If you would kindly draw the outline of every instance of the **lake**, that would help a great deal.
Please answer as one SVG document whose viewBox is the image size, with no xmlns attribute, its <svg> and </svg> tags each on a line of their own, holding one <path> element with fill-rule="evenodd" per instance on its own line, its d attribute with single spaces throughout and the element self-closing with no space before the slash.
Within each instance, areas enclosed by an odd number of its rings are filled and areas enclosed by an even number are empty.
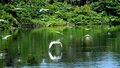
<svg viewBox="0 0 120 68">
<path fill-rule="evenodd" d="M 108 27 L 110 26 L 80 26 L 78 27 L 47 27 L 35 29 L 18 29 L 10 31 L 4 31 L 0 32 L 0 68 L 120 68 L 120 27 L 118 26 Z"/>
</svg>

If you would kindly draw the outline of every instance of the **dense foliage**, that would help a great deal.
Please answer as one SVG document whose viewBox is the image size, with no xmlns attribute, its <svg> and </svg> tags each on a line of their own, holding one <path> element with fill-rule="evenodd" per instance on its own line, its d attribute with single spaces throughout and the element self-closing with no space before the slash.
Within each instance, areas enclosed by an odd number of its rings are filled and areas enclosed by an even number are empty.
<svg viewBox="0 0 120 68">
<path fill-rule="evenodd" d="M 31 23 L 35 25 L 36 24 L 43 24 L 47 26 L 54 25 L 65 25 L 69 23 L 71 23 L 77 25 L 95 24 L 104 24 L 109 23 L 113 25 L 119 24 L 120 22 L 120 5 L 119 1 L 109 0 L 75 0 L 57 0 L 59 1 L 53 0 L 0 0 L 0 21 L 1 23 L 0 28 L 7 27 L 5 26 L 17 27 L 21 24 L 31 24 Z"/>
</svg>

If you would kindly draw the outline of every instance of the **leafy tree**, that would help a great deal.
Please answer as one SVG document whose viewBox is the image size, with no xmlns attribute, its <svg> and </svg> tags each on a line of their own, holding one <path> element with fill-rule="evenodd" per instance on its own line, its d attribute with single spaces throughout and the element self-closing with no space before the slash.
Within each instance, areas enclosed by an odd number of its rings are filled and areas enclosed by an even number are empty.
<svg viewBox="0 0 120 68">
<path fill-rule="evenodd" d="M 86 4 L 86 0 L 80 0 L 80 4 L 79 2 L 80 6 L 81 6 Z"/>
<path fill-rule="evenodd" d="M 58 2 L 64 2 L 64 0 L 58 0 Z"/>
<path fill-rule="evenodd" d="M 8 3 L 12 0 L 0 0 L 0 2 Z"/>
<path fill-rule="evenodd" d="M 50 2 L 48 3 L 53 4 L 54 2 L 54 0 L 50 0 Z"/>
</svg>

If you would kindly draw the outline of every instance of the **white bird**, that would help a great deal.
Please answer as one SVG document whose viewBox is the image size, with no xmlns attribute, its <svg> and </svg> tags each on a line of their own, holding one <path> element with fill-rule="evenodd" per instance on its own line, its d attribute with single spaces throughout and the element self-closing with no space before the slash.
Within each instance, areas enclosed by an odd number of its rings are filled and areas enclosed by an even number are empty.
<svg viewBox="0 0 120 68">
<path fill-rule="evenodd" d="M 1 38 L 4 40 L 8 39 L 7 38 L 11 36 L 12 35 L 5 35 L 7 36 Z"/>
<path fill-rule="evenodd" d="M 0 19 L 0 21 L 4 21 L 6 20 Z"/>
<path fill-rule="evenodd" d="M 50 10 L 48 9 L 41 8 L 39 11 L 40 12 L 45 11 L 45 12 Z"/>
<path fill-rule="evenodd" d="M 67 24 L 67 27 L 72 28 L 76 26 L 73 24 Z"/>
<path fill-rule="evenodd" d="M 108 33 L 109 37 L 111 34 L 109 31 Z"/>
<path fill-rule="evenodd" d="M 88 30 L 86 31 L 91 30 L 91 28 L 87 28 L 84 30 Z"/>
<path fill-rule="evenodd" d="M 16 8 L 13 10 L 22 10 L 24 8 Z"/>
<path fill-rule="evenodd" d="M 58 31 L 50 31 L 61 35 L 62 35 L 64 34 Z"/>
<path fill-rule="evenodd" d="M 86 34 L 85 37 L 92 37 L 88 34 Z"/>
<path fill-rule="evenodd" d="M 49 44 L 49 48 L 50 48 L 55 44 L 59 44 L 57 45 L 62 47 L 62 43 L 58 40 L 57 41 L 53 41 Z"/>
<path fill-rule="evenodd" d="M 3 19 L 0 19 L 0 22 L 9 22 Z"/>
</svg>

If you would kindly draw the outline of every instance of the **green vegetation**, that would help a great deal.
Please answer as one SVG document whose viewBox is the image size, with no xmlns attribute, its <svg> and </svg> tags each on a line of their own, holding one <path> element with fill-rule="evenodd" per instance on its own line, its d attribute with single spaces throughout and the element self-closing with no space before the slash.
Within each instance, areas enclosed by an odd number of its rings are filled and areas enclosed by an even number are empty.
<svg viewBox="0 0 120 68">
<path fill-rule="evenodd" d="M 0 6 L 0 30 L 5 29 L 3 28 L 8 28 L 9 30 L 8 26 L 10 26 L 10 28 L 15 27 L 20 27 L 22 25 L 27 24 L 36 25 L 41 24 L 46 26 L 61 25 L 71 24 L 78 25 L 87 25 L 89 24 L 94 25 L 107 24 L 114 25 L 118 25 L 120 22 L 120 5 L 119 1 L 109 0 L 103 0 L 105 1 L 99 0 L 79 0 L 57 0 L 59 1 L 53 0 L 7 0 L 9 1 L 4 0 L 0 0 L 1 1 Z"/>
</svg>

